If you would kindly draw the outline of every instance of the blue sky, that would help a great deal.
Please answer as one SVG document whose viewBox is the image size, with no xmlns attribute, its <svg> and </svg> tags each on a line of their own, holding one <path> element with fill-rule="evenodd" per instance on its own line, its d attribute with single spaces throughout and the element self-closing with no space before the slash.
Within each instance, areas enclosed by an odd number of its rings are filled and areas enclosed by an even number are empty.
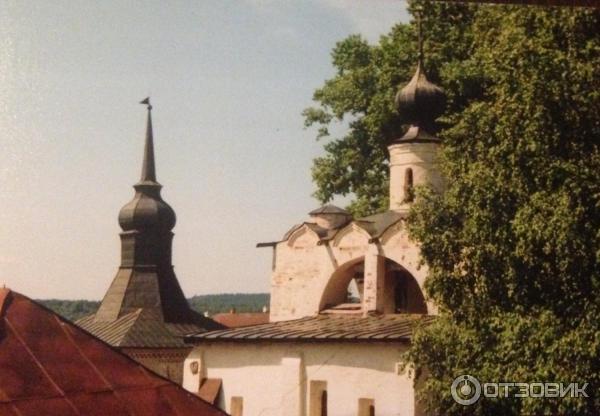
<svg viewBox="0 0 600 416">
<path fill-rule="evenodd" d="M 119 267 L 118 210 L 133 197 L 132 185 L 139 179 L 146 112 L 137 101 L 152 95 L 158 180 L 163 184 L 163 197 L 176 211 L 178 218 L 174 242 L 174 267 L 186 295 L 229 292 L 260 292 L 269 290 L 271 250 L 254 248 L 257 242 L 277 240 L 292 225 L 306 219 L 306 213 L 319 204 L 310 196 L 314 189 L 309 173 L 312 159 L 322 153 L 322 144 L 314 141 L 315 131 L 304 129 L 301 111 L 311 104 L 312 92 L 334 73 L 329 54 L 336 42 L 355 32 L 374 42 L 397 22 L 408 20 L 405 2 L 397 0 L 269 0 L 207 1 L 2 2 L 0 15 L 0 283 L 34 298 L 101 298 Z"/>
</svg>

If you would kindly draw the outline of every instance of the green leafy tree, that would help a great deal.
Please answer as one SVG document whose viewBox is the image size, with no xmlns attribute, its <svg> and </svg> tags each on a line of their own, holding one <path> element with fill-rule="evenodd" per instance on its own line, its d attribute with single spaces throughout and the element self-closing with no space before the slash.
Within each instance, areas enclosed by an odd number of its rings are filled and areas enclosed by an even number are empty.
<svg viewBox="0 0 600 416">
<path fill-rule="evenodd" d="M 398 86 L 406 84 L 414 74 L 417 58 L 417 35 L 413 24 L 399 24 L 376 45 L 370 45 L 358 35 L 353 35 L 337 43 L 332 52 L 332 61 L 337 71 L 336 75 L 315 92 L 313 98 L 318 105 L 304 110 L 305 126 L 318 126 L 318 139 L 324 141 L 325 155 L 314 160 L 312 175 L 317 188 L 314 196 L 324 204 L 336 195 L 352 195 L 354 199 L 349 208 L 354 214 L 365 215 L 385 210 L 388 206 L 388 186 L 387 145 L 393 139 L 402 135 L 402 126 L 393 103 Z M 480 96 L 482 92 L 478 69 L 465 66 L 463 62 L 470 56 L 472 39 L 469 24 L 476 9 L 459 5 L 431 6 L 425 10 L 443 17 L 442 19 L 428 18 L 424 21 L 424 31 L 428 34 L 425 42 L 427 74 L 431 80 L 446 87 L 448 94 L 448 114 L 461 111 L 472 98 Z M 331 137 L 330 130 L 334 124 L 347 125 L 346 134 L 342 137 Z"/>
<path fill-rule="evenodd" d="M 441 310 L 435 323 L 417 331 L 408 359 L 416 370 L 425 369 L 427 376 L 419 396 L 433 414 L 600 414 L 600 106 L 600 11 L 592 9 L 513 6 L 476 6 L 425 4 L 426 66 L 431 79 L 443 86 L 449 97 L 447 111 L 441 120 L 443 149 L 440 167 L 447 179 L 447 189 L 441 196 L 421 188 L 409 222 L 409 232 L 421 245 L 423 259 L 430 269 L 425 289 Z M 339 43 L 332 54 L 338 74 L 314 94 L 319 107 L 305 111 L 307 124 L 320 124 L 321 136 L 327 136 L 329 124 L 338 120 L 348 121 L 348 135 L 327 141 L 325 156 L 316 160 L 313 169 L 318 198 L 324 201 L 335 195 L 352 193 L 357 197 L 351 208 L 358 214 L 385 209 L 387 188 L 386 143 L 400 129 L 391 102 L 397 87 L 406 83 L 414 69 L 414 26 L 398 25 L 374 47 L 353 36 Z M 449 387 L 455 377 L 468 373 L 483 381 L 552 382 L 587 382 L 588 398 L 484 398 L 467 407 L 454 403 Z"/>
</svg>

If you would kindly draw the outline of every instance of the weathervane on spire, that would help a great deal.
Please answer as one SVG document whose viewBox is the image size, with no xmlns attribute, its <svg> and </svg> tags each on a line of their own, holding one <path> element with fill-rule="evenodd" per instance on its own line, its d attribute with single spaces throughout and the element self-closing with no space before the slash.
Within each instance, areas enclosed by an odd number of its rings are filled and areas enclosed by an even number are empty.
<svg viewBox="0 0 600 416">
<path fill-rule="evenodd" d="M 140 100 L 140 104 L 144 104 L 148 106 L 147 107 L 149 111 L 152 110 L 152 105 L 150 103 L 150 97 L 148 97 L 141 101 Z"/>
</svg>

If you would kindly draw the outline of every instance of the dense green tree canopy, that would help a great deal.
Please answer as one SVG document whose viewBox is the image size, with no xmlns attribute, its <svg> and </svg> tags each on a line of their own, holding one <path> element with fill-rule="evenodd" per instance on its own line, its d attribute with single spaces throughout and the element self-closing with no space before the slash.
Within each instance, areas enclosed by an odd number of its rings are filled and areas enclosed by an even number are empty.
<svg viewBox="0 0 600 416">
<path fill-rule="evenodd" d="M 423 259 L 428 266 L 427 293 L 441 309 L 436 323 L 417 332 L 409 358 L 416 368 L 428 371 L 422 395 L 429 409 L 437 414 L 600 414 L 600 94 L 600 11 L 581 8 L 549 8 L 518 6 L 480 6 L 424 4 L 425 62 L 430 78 L 445 88 L 449 98 L 446 112 L 440 121 L 443 150 L 440 166 L 447 180 L 447 190 L 440 196 L 422 188 L 409 220 L 411 236 L 421 243 Z M 319 124 L 326 152 L 312 167 L 319 200 L 325 201 L 337 194 L 354 194 L 353 212 L 362 214 L 385 209 L 387 189 L 386 143 L 402 131 L 392 105 L 396 89 L 407 82 L 415 68 L 415 43 L 414 26 L 400 24 L 373 46 L 355 35 L 339 42 L 332 53 L 337 75 L 314 93 L 318 106 L 305 112 L 307 125 Z M 467 408 L 452 401 L 449 385 L 460 374 L 471 374 L 484 381 L 547 382 L 587 382 L 589 398 L 526 398 L 482 399 Z M 327 139 L 329 125 L 338 119 L 348 123 L 347 136 Z"/>
<path fill-rule="evenodd" d="M 314 93 L 314 100 L 320 105 L 306 109 L 304 113 L 306 126 L 318 126 L 318 139 L 325 141 L 325 156 L 315 159 L 311 174 L 317 186 L 315 196 L 322 202 L 327 202 L 336 195 L 353 195 L 355 199 L 349 208 L 356 214 L 368 214 L 386 209 L 388 205 L 388 187 L 387 144 L 393 139 L 402 135 L 402 126 L 393 104 L 397 89 L 408 82 L 414 73 L 417 61 L 417 36 L 413 24 L 399 24 L 376 45 L 370 45 L 358 35 L 351 36 L 337 44 L 332 53 L 332 58 L 337 74 Z M 423 26 L 426 34 L 425 47 L 426 52 L 425 61 L 429 79 L 445 87 L 449 99 L 446 120 L 452 113 L 460 113 L 469 101 L 482 95 L 482 83 L 479 68 L 468 62 L 472 48 L 472 35 L 469 29 L 475 9 L 458 5 L 425 7 L 426 14 Z M 345 137 L 330 138 L 330 126 L 337 123 L 348 126 Z M 440 19 L 430 16 L 434 11 L 446 17 Z"/>
</svg>

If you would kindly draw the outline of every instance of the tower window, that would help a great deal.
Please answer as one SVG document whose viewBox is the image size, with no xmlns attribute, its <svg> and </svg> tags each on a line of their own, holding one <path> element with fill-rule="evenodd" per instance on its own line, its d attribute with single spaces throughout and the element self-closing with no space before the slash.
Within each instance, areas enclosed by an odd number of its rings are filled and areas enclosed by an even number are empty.
<svg viewBox="0 0 600 416">
<path fill-rule="evenodd" d="M 413 172 L 412 168 L 406 168 L 404 178 L 404 202 L 412 202 L 414 199 L 413 176 Z"/>
</svg>

